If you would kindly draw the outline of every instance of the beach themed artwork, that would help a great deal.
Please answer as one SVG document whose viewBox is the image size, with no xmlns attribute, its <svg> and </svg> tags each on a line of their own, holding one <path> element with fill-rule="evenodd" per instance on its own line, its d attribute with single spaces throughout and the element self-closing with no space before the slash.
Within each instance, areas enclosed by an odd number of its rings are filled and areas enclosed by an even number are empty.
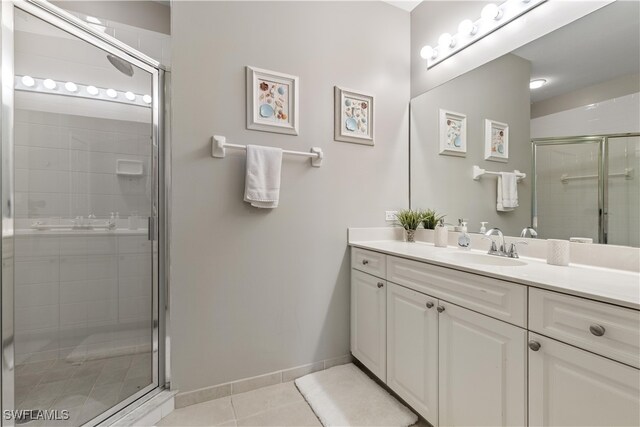
<svg viewBox="0 0 640 427">
<path fill-rule="evenodd" d="M 485 119 L 485 160 L 504 162 L 508 161 L 509 128 L 507 124 L 495 121 L 489 119 Z"/>
<path fill-rule="evenodd" d="M 298 131 L 298 77 L 273 71 L 246 66 L 247 89 L 247 129 L 297 135 Z"/>
<path fill-rule="evenodd" d="M 467 150 L 466 131 L 466 116 L 463 114 L 441 109 L 439 111 L 439 126 L 440 136 L 439 153 L 443 155 L 465 156 Z"/>
<path fill-rule="evenodd" d="M 374 145 L 373 137 L 374 135 L 374 99 L 373 95 L 335 86 L 334 91 L 334 98 L 335 102 L 334 109 L 334 139 L 338 141 L 355 143 L 369 145 Z"/>
</svg>

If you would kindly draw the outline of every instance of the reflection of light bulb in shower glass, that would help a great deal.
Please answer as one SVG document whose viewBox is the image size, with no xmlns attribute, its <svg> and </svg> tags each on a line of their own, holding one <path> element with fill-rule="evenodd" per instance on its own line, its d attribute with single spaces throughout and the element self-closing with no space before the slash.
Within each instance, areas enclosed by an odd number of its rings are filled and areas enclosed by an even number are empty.
<svg viewBox="0 0 640 427">
<path fill-rule="evenodd" d="M 74 83 L 69 81 L 65 83 L 65 89 L 70 92 L 75 93 L 78 89 L 77 85 Z"/>
<path fill-rule="evenodd" d="M 43 82 L 44 87 L 47 89 L 51 90 L 55 89 L 57 85 L 55 81 L 51 79 L 45 79 Z"/>
<path fill-rule="evenodd" d="M 86 90 L 90 95 L 94 96 L 98 95 L 99 91 L 95 86 L 89 85 L 91 86 L 87 86 Z"/>
<path fill-rule="evenodd" d="M 33 87 L 35 84 L 35 80 L 30 76 L 26 75 L 21 78 L 21 80 L 22 84 L 27 87 Z"/>
<path fill-rule="evenodd" d="M 109 89 L 106 90 L 106 94 L 111 98 L 116 98 L 118 94 L 117 93 L 114 89 L 109 88 Z"/>
<path fill-rule="evenodd" d="M 137 96 L 133 93 L 129 91 L 128 90 L 125 94 L 125 97 L 130 101 L 135 101 L 136 97 Z"/>
<path fill-rule="evenodd" d="M 146 94 L 142 96 L 144 97 L 142 98 L 145 103 L 150 104 L 152 101 L 152 97 L 149 95 Z"/>
</svg>

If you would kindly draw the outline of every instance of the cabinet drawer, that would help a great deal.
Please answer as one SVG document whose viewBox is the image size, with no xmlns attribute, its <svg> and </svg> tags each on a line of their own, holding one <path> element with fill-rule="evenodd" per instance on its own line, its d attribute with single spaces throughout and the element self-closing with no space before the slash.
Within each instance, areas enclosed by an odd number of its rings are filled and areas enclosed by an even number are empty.
<svg viewBox="0 0 640 427">
<path fill-rule="evenodd" d="M 609 304 L 538 289 L 530 288 L 529 295 L 529 329 L 539 333 L 633 366 L 640 367 L 640 312 L 635 310 L 616 306 Z"/>
<path fill-rule="evenodd" d="M 526 309 L 527 305 L 526 286 L 516 284 L 486 277 L 476 275 L 405 259 L 388 256 L 387 261 L 387 280 L 462 306 L 487 315 L 526 328 Z"/>
<path fill-rule="evenodd" d="M 381 278 L 386 278 L 386 255 L 379 253 L 356 248 L 352 248 L 351 257 L 351 264 L 352 268 L 362 271 Z"/>
</svg>

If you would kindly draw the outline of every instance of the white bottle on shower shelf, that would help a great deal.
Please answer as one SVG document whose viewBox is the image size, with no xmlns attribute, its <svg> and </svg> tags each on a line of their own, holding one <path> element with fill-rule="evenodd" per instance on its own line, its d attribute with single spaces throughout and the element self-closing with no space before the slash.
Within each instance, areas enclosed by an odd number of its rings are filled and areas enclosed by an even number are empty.
<svg viewBox="0 0 640 427">
<path fill-rule="evenodd" d="M 444 219 L 440 219 L 439 224 L 435 227 L 434 238 L 434 245 L 437 247 L 447 247 L 448 243 L 448 229 L 444 222 Z"/>
</svg>

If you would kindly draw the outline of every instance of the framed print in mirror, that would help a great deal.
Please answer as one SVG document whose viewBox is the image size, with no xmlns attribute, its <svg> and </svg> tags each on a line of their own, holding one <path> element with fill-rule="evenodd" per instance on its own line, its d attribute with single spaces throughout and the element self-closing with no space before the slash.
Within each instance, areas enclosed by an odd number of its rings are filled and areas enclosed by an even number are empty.
<svg viewBox="0 0 640 427">
<path fill-rule="evenodd" d="M 508 162 L 509 128 L 507 124 L 495 121 L 489 119 L 485 119 L 485 160 L 501 162 Z"/>
<path fill-rule="evenodd" d="M 334 91 L 334 116 L 334 139 L 338 141 L 355 143 L 369 145 L 374 145 L 374 96 L 369 94 L 335 86 Z"/>
<path fill-rule="evenodd" d="M 440 109 L 439 112 L 440 149 L 439 154 L 445 155 L 466 156 L 467 146 L 467 142 L 466 115 L 448 110 Z"/>
<path fill-rule="evenodd" d="M 246 70 L 247 114 L 247 129 L 287 134 L 297 135 L 299 119 L 298 108 L 298 98 L 299 78 L 295 76 L 273 71 L 247 66 Z"/>
</svg>

